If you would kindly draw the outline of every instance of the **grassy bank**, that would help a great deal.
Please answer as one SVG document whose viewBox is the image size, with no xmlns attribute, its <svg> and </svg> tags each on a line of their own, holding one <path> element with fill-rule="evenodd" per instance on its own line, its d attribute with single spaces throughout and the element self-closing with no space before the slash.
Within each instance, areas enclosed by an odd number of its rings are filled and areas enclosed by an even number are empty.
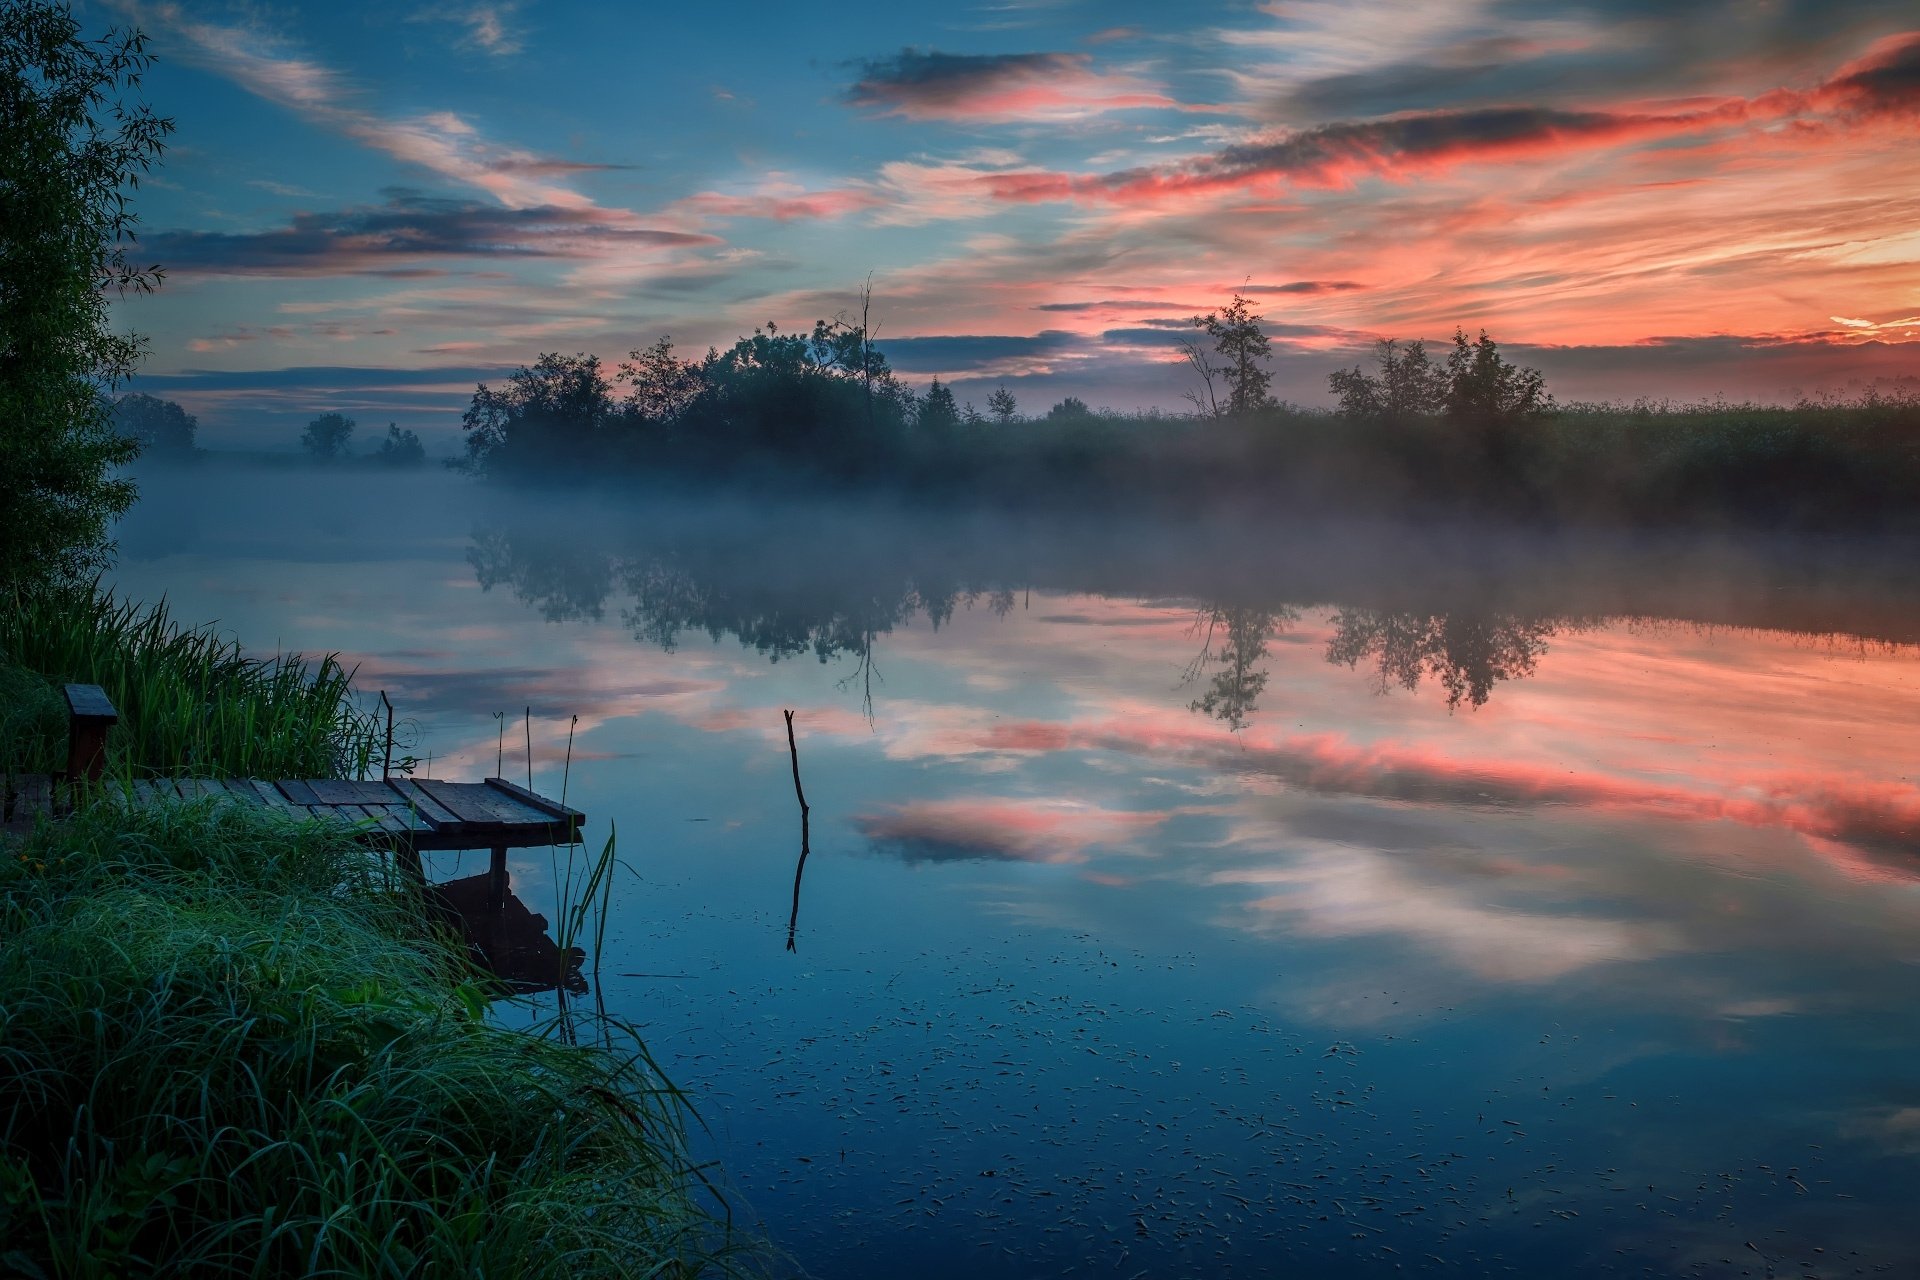
<svg viewBox="0 0 1920 1280">
<path fill-rule="evenodd" d="M 565 1014 L 519 1031 L 488 1021 L 489 987 L 460 940 L 432 930 L 378 856 L 317 825 L 205 802 L 130 812 L 100 800 L 73 818 L 0 843 L 0 1273 L 30 1276 L 690 1276 L 725 1262 L 726 1237 L 707 1210 L 684 1144 L 685 1107 L 629 1031 L 604 1019 Z M 219 772 L 312 773 L 364 753 L 367 733 L 336 664 L 253 663 L 209 631 L 177 628 L 160 613 L 102 601 L 46 598 L 1 621 L 0 748 L 15 771 L 62 747 L 51 681 L 89 678 L 105 684 L 126 713 L 114 758 L 123 773 L 196 767 Z"/>
<path fill-rule="evenodd" d="M 116 772 L 191 776 L 360 777 L 378 760 L 381 739 L 372 718 L 355 706 L 349 673 L 331 653 L 311 663 L 297 654 L 255 659 L 212 625 L 189 626 L 172 618 L 164 601 L 151 607 L 118 599 L 83 586 L 19 591 L 0 601 L 0 760 L 27 772 L 65 767 L 65 710 L 58 686 L 69 681 L 101 685 L 122 716 L 108 738 L 108 766 Z"/>
</svg>

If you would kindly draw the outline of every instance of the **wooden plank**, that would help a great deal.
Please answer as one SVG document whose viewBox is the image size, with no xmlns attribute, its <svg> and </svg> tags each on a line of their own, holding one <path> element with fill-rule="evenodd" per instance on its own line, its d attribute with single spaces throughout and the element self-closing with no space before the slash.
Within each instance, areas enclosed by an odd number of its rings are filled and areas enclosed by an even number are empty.
<svg viewBox="0 0 1920 1280">
<path fill-rule="evenodd" d="M 235 789 L 243 786 L 253 793 L 254 802 L 261 807 L 284 816 L 304 819 L 307 815 L 305 811 L 292 803 L 270 782 L 259 779 L 245 779 L 230 785 Z"/>
<path fill-rule="evenodd" d="M 274 785 L 288 800 L 297 805 L 309 808 L 322 802 L 303 781 L 292 779 L 276 780 Z"/>
<path fill-rule="evenodd" d="M 401 797 L 403 801 L 415 808 L 419 815 L 437 827 L 459 825 L 460 819 L 423 789 L 418 781 L 411 779 L 391 779 L 387 784 L 392 791 Z"/>
<path fill-rule="evenodd" d="M 410 839 L 417 830 L 432 830 L 425 822 L 414 817 L 407 811 L 396 806 L 381 811 L 381 825 L 383 830 L 393 835 Z"/>
<path fill-rule="evenodd" d="M 119 714 L 101 686 L 92 684 L 66 684 L 64 691 L 72 720 L 106 724 L 118 723 Z"/>
<path fill-rule="evenodd" d="M 462 822 L 477 825 L 515 825 L 530 819 L 517 805 L 509 807 L 512 802 L 504 802 L 500 794 L 482 783 L 466 784 L 424 780 L 420 785 L 432 797 L 454 813 Z"/>
<path fill-rule="evenodd" d="M 18 775 L 14 780 L 16 794 L 13 817 L 17 820 L 22 818 L 31 819 L 37 814 L 50 811 L 52 798 L 51 777 L 46 774 Z"/>
<path fill-rule="evenodd" d="M 319 803 L 352 806 L 361 803 L 357 782 L 337 779 L 306 779 L 306 784 L 316 796 Z"/>
<path fill-rule="evenodd" d="M 538 794 L 504 779 L 490 777 L 485 780 L 485 785 L 503 791 L 521 803 L 532 807 L 562 821 L 571 820 L 576 823 L 584 823 L 586 816 L 583 812 Z"/>
<path fill-rule="evenodd" d="M 385 806 L 394 802 L 392 789 L 386 782 L 379 780 L 355 780 L 345 784 L 352 787 L 356 796 L 356 802 L 365 805 Z"/>
</svg>

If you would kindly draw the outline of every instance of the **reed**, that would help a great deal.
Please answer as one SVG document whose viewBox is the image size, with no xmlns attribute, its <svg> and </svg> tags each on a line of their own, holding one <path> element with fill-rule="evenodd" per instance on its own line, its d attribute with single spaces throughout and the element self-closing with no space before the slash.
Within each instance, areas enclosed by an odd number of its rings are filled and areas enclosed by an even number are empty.
<svg viewBox="0 0 1920 1280">
<path fill-rule="evenodd" d="M 38 674 L 47 687 L 75 681 L 102 685 L 122 716 L 108 739 L 108 766 L 122 772 L 186 776 L 362 777 L 378 762 L 382 739 L 375 718 L 356 703 L 349 670 L 331 653 L 312 663 L 298 655 L 254 658 L 212 625 L 190 627 L 173 620 L 165 601 L 148 607 L 90 587 L 22 591 L 0 601 L 0 663 Z M 7 745 L 32 756 L 7 760 L 20 771 L 45 771 L 64 764 L 64 731 L 55 741 L 39 730 L 23 729 Z"/>
<path fill-rule="evenodd" d="M 515 1031 L 487 1019 L 483 985 L 457 943 L 427 933 L 374 856 L 322 828 L 211 802 L 125 812 L 105 803 L 6 846 L 0 876 L 0 1090 L 0 1271 L 52 1276 L 469 1275 L 528 1276 L 683 1276 L 740 1267 L 685 1150 L 685 1103 L 622 1024 L 598 1018 L 594 1045 L 579 1044 L 577 1012 Z"/>
</svg>

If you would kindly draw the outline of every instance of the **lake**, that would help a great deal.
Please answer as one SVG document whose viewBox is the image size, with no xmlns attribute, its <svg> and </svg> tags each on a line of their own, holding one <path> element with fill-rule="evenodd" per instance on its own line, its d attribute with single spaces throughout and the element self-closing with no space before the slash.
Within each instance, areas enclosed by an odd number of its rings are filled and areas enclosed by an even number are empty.
<svg viewBox="0 0 1920 1280">
<path fill-rule="evenodd" d="M 396 703 L 423 774 L 464 780 L 499 771 L 587 810 L 590 851 L 616 830 L 621 864 L 593 993 L 635 1023 L 706 1122 L 696 1145 L 723 1166 L 736 1213 L 812 1275 L 842 1277 L 1501 1274 L 1914 1275 L 1920 1261 L 1920 785 L 1920 561 L 1910 543 L 1498 535 L 1470 529 L 948 514 L 719 498 L 502 493 L 449 474 L 209 467 L 153 475 L 123 528 L 114 586 L 231 630 L 258 652 L 339 650 Z M 513 893 L 552 918 L 555 862 L 545 849 L 513 856 Z M 800 829 L 782 710 L 792 708 L 812 847 L 794 914 Z M 482 871 L 485 853 L 437 859 L 440 878 Z"/>
</svg>

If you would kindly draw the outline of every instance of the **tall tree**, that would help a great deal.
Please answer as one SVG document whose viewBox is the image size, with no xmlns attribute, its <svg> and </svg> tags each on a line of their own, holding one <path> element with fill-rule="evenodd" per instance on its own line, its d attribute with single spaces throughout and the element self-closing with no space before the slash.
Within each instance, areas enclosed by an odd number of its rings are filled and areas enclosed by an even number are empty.
<svg viewBox="0 0 1920 1280">
<path fill-rule="evenodd" d="M 1422 341 L 1400 342 L 1383 339 L 1376 348 L 1377 375 L 1370 375 L 1357 368 L 1337 371 L 1329 377 L 1331 388 L 1339 401 L 1341 416 L 1351 419 L 1402 423 L 1441 415 L 1446 410 L 1449 386 L 1447 373 L 1431 360 Z"/>
<path fill-rule="evenodd" d="M 1539 370 L 1508 363 L 1486 331 L 1481 329 L 1477 341 L 1469 342 L 1463 330 L 1457 330 L 1447 360 L 1445 414 L 1452 421 L 1485 427 L 1508 427 L 1549 415 L 1556 407 Z"/>
<path fill-rule="evenodd" d="M 180 456 L 193 453 L 198 419 L 184 410 L 179 404 L 141 393 L 121 397 L 114 407 L 114 420 L 119 431 L 137 442 L 143 454 Z"/>
<path fill-rule="evenodd" d="M 356 428 L 355 421 L 338 413 L 327 413 L 312 420 L 303 431 L 301 441 L 303 448 L 318 461 L 331 461 L 347 455 L 350 451 L 350 440 Z"/>
<path fill-rule="evenodd" d="M 84 576 L 106 564 L 109 524 L 135 498 L 133 483 L 112 473 L 136 454 L 138 443 L 114 430 L 108 392 L 132 373 L 143 350 L 141 338 L 111 332 L 107 294 L 144 293 L 156 288 L 164 275 L 158 266 L 140 267 L 129 258 L 137 220 L 127 196 L 159 157 L 172 124 L 134 97 L 152 59 L 139 31 L 114 31 L 97 40 L 84 39 L 68 5 L 47 0 L 7 0 L 0 4 L 0 548 L 0 584 Z"/>
<path fill-rule="evenodd" d="M 1228 390 L 1225 411 L 1229 414 L 1244 414 L 1270 407 L 1275 403 L 1268 391 L 1272 375 L 1264 365 L 1270 354 L 1270 340 L 1261 328 L 1264 317 L 1253 313 L 1250 300 L 1236 292 L 1230 305 L 1222 311 L 1191 318 L 1190 323 L 1207 334 L 1225 364 L 1214 371 L 1224 375 Z"/>
<path fill-rule="evenodd" d="M 1002 385 L 988 397 L 987 404 L 989 412 L 998 423 L 1005 425 L 1012 422 L 1018 410 L 1017 401 L 1013 393 Z"/>
<path fill-rule="evenodd" d="M 936 377 L 918 406 L 917 425 L 935 439 L 947 438 L 960 423 L 960 413 L 951 389 Z"/>
</svg>

